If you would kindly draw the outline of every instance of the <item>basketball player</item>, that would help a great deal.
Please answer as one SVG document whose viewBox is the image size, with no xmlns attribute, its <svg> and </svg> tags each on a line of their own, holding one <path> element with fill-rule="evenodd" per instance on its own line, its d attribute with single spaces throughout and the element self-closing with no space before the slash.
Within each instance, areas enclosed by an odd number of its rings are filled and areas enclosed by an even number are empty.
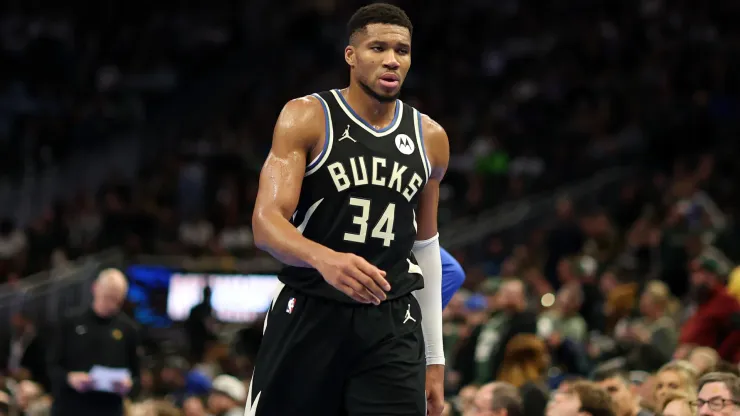
<svg viewBox="0 0 740 416">
<path fill-rule="evenodd" d="M 442 265 L 442 308 L 444 309 L 457 291 L 462 285 L 465 279 L 465 273 L 461 266 L 454 257 L 443 248 L 441 248 L 440 253 Z"/>
<path fill-rule="evenodd" d="M 373 4 L 359 9 L 348 22 L 349 43 L 343 56 L 350 68 L 350 85 L 346 89 L 328 91 L 292 100 L 285 105 L 276 124 L 270 153 L 263 167 L 253 219 L 255 243 L 286 265 L 278 276 L 283 284 L 266 319 L 264 337 L 257 358 L 245 414 L 262 416 L 401 415 L 407 416 L 440 415 L 443 409 L 443 383 L 444 361 L 442 341 L 441 263 L 437 229 L 438 187 L 449 162 L 448 135 L 436 122 L 397 99 L 411 62 L 411 22 L 401 9 L 385 4 Z"/>
</svg>

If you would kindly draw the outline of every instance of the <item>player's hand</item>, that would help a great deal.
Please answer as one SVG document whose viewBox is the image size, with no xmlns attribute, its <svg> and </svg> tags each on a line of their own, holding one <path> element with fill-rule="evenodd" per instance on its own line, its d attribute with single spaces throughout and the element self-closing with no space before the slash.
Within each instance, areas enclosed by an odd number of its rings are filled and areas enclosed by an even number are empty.
<svg viewBox="0 0 740 416">
<path fill-rule="evenodd" d="M 340 253 L 336 252 L 324 258 L 316 268 L 327 282 L 356 301 L 367 304 L 372 303 L 376 305 L 387 298 L 385 292 L 390 291 L 390 285 L 385 279 L 386 273 L 359 256 L 349 253 Z"/>
<path fill-rule="evenodd" d="M 67 376 L 67 381 L 70 386 L 74 389 L 79 392 L 84 392 L 88 390 L 92 387 L 92 380 L 88 374 L 84 372 L 70 372 Z"/>
<path fill-rule="evenodd" d="M 426 379 L 425 388 L 427 396 L 427 416 L 441 416 L 444 410 L 444 365 L 428 365 L 426 368 Z"/>
</svg>

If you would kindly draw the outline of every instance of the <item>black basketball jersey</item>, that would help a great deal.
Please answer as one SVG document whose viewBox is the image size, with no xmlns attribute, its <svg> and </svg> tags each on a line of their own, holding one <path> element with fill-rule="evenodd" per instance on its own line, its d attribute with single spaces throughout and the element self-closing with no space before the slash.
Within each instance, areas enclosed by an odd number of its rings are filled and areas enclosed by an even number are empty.
<svg viewBox="0 0 740 416">
<path fill-rule="evenodd" d="M 394 119 L 385 129 L 377 130 L 355 113 L 337 89 L 312 95 L 322 103 L 325 120 L 325 138 L 322 153 L 307 165 L 297 209 L 291 220 L 304 237 L 339 252 L 354 253 L 386 272 L 386 278 L 392 287 L 387 299 L 397 298 L 424 287 L 421 271 L 411 251 L 416 238 L 415 212 L 420 194 L 428 179 L 431 170 L 425 152 L 421 128 L 421 114 L 415 109 L 397 99 Z M 327 283 L 316 269 L 285 266 L 278 277 L 287 285 L 309 294 L 346 302 L 355 301 Z"/>
</svg>

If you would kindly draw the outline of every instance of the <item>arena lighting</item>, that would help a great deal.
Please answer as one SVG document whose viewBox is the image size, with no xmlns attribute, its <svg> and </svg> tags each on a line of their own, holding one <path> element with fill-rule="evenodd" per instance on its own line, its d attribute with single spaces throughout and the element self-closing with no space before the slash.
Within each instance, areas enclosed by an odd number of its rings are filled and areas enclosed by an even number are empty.
<svg viewBox="0 0 740 416">
<path fill-rule="evenodd" d="M 555 301 L 555 297 L 553 293 L 548 293 L 544 295 L 543 295 L 541 299 L 541 305 L 546 308 L 548 308 L 554 305 Z"/>
</svg>

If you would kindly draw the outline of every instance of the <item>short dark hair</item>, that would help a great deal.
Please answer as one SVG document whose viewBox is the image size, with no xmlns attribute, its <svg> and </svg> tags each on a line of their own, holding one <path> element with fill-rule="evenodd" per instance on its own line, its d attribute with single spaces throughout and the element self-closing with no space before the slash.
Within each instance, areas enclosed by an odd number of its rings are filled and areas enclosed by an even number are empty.
<svg viewBox="0 0 740 416">
<path fill-rule="evenodd" d="M 594 416 L 615 416 L 615 410 L 613 401 L 608 393 L 593 382 L 585 381 L 579 381 L 572 384 L 568 390 L 571 394 L 575 394 L 579 399 L 581 403 L 581 411 L 586 412 Z"/>
<path fill-rule="evenodd" d="M 399 26 L 407 28 L 412 35 L 413 30 L 413 26 L 410 19 L 402 9 L 396 6 L 384 3 L 375 3 L 359 8 L 352 16 L 349 20 L 347 26 L 347 35 L 351 42 L 352 37 L 357 33 L 365 30 L 366 26 L 373 24 L 387 24 Z"/>
<path fill-rule="evenodd" d="M 618 378 L 622 381 L 627 385 L 631 384 L 630 379 L 628 374 L 622 367 L 611 365 L 608 363 L 599 366 L 593 371 L 592 378 L 594 382 L 599 382 L 614 378 Z"/>
<path fill-rule="evenodd" d="M 701 377 L 698 382 L 697 392 L 701 390 L 704 385 L 711 383 L 723 383 L 730 393 L 732 401 L 740 401 L 740 377 L 737 376 L 731 373 L 719 372 L 710 372 Z"/>
<path fill-rule="evenodd" d="M 522 399 L 518 389 L 514 386 L 508 383 L 502 382 L 494 382 L 494 386 L 492 394 L 491 410 L 506 409 L 509 416 L 523 416 L 524 412 Z"/>
</svg>

